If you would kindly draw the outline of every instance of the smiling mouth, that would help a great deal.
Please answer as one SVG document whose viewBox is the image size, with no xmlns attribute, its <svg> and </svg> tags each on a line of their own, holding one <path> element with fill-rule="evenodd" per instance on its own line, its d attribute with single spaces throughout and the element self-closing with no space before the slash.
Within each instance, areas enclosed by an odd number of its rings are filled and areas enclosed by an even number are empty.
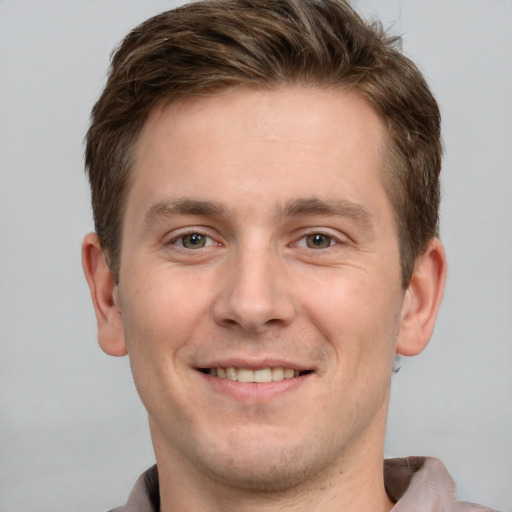
<svg viewBox="0 0 512 512">
<path fill-rule="evenodd" d="M 225 368 L 220 367 L 216 368 L 200 368 L 199 370 L 203 373 L 223 379 L 247 383 L 265 383 L 281 381 L 285 379 L 293 379 L 311 373 L 311 370 L 300 371 L 292 368 L 285 368 L 281 367 L 273 368 L 263 368 L 254 370 L 246 368 L 227 367 Z"/>
</svg>

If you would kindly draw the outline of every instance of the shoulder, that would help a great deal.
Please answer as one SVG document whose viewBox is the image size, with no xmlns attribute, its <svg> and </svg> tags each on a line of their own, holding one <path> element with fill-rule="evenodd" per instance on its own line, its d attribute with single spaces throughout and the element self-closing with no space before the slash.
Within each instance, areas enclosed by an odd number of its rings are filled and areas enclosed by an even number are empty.
<svg viewBox="0 0 512 512">
<path fill-rule="evenodd" d="M 159 493 L 158 474 L 156 464 L 143 473 L 136 482 L 131 492 L 125 505 L 110 510 L 107 512 L 155 512 L 155 510 L 159 510 Z"/>
<path fill-rule="evenodd" d="M 406 457 L 408 458 L 388 459 L 384 461 L 384 477 L 386 490 L 390 498 L 397 503 L 392 512 L 433 512 L 441 510 L 445 512 L 499 512 L 493 509 L 470 503 L 456 501 L 456 484 L 441 461 L 435 458 L 425 457 Z"/>
</svg>

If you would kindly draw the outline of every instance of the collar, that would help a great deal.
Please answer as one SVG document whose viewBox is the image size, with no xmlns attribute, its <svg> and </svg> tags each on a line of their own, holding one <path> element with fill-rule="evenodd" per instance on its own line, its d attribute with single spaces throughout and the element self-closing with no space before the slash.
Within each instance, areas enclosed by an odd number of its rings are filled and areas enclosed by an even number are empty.
<svg viewBox="0 0 512 512">
<path fill-rule="evenodd" d="M 443 464 L 438 459 L 426 457 L 409 457 L 405 458 L 386 459 L 384 463 L 384 480 L 386 491 L 391 500 L 396 503 L 391 512 L 499 512 L 492 509 L 469 503 L 457 502 L 455 498 L 456 490 L 456 485 Z M 157 512 L 159 508 L 159 488 L 157 467 L 155 465 L 142 474 L 137 481 L 125 505 L 111 510 L 110 512 Z"/>
</svg>

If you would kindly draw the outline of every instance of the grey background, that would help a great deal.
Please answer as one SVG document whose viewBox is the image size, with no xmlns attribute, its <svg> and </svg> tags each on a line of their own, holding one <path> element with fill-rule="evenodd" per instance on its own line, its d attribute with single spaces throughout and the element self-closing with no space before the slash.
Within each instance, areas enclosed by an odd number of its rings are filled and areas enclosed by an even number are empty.
<svg viewBox="0 0 512 512">
<path fill-rule="evenodd" d="M 82 142 L 92 105 L 103 84 L 110 50 L 131 27 L 149 16 L 177 4 L 161 0 L 0 0 L 0 512 L 100 511 L 124 502 L 135 479 L 153 460 L 144 411 L 135 392 L 126 358 L 116 359 L 105 356 L 96 345 L 95 321 L 80 263 L 80 238 L 92 228 L 87 186 L 82 171 Z M 363 12 L 377 15 L 404 35 L 404 49 L 423 69 L 442 106 L 446 149 L 442 234 L 451 264 L 445 298 L 434 337 L 424 355 L 406 361 L 394 380 L 386 455 L 426 454 L 441 457 L 459 484 L 459 497 L 512 512 L 512 149 L 512 0 L 355 0 L 354 5 Z"/>
</svg>

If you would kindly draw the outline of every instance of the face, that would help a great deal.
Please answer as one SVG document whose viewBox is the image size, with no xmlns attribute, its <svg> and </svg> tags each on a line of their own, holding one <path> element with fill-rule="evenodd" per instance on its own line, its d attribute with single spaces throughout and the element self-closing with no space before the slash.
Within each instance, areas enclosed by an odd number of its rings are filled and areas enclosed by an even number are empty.
<svg viewBox="0 0 512 512">
<path fill-rule="evenodd" d="M 404 293 L 401 288 L 397 227 L 380 177 L 383 125 L 370 106 L 355 93 L 303 88 L 285 88 L 274 91 L 243 89 L 208 98 L 174 104 L 152 112 L 137 143 L 134 176 L 126 206 L 121 253 L 120 281 L 116 293 L 136 386 L 147 409 L 157 454 L 179 462 L 179 470 L 205 475 L 215 480 L 252 488 L 288 487 L 341 466 L 355 454 L 378 453 L 382 448 L 391 370 L 403 315 Z"/>
</svg>

